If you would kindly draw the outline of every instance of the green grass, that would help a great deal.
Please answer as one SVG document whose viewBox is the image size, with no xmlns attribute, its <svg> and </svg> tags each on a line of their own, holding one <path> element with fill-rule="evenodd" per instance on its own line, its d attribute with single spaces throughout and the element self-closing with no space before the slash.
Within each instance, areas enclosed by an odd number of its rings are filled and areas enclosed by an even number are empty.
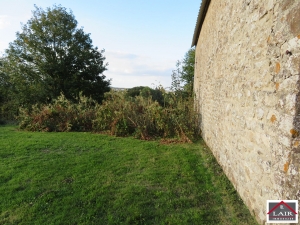
<svg viewBox="0 0 300 225">
<path fill-rule="evenodd" d="M 176 224 L 257 224 L 208 150 L 202 142 L 194 144 L 178 144 L 164 145 L 154 141 L 142 141 L 131 138 L 119 138 L 97 134 L 83 133 L 37 133 L 17 131 L 15 126 L 0 126 L 0 224 L 28 224 L 32 225 L 51 224 Z"/>
</svg>

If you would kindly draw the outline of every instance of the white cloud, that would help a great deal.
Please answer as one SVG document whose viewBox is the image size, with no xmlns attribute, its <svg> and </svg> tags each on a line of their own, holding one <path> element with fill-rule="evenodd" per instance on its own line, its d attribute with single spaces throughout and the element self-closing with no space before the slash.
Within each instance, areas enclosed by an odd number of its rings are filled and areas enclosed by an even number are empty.
<svg viewBox="0 0 300 225">
<path fill-rule="evenodd" d="M 9 26 L 10 26 L 11 22 L 10 24 L 10 20 L 8 16 L 6 15 L 0 15 L 0 29 L 3 29 Z"/>
<path fill-rule="evenodd" d="M 106 60 L 109 64 L 108 69 L 105 73 L 106 77 L 112 79 L 112 87 L 125 87 L 144 86 L 148 86 L 152 87 L 160 84 L 165 87 L 169 87 L 171 83 L 171 72 L 174 67 L 174 62 L 166 60 L 164 61 L 147 56 L 139 55 L 131 53 L 119 52 L 109 52 L 105 52 Z"/>
<path fill-rule="evenodd" d="M 170 87 L 171 79 L 172 78 L 160 76 L 139 76 L 133 75 L 128 76 L 116 75 L 115 74 L 111 77 L 112 76 L 106 76 L 109 78 L 113 78 L 111 86 L 114 87 L 118 87 L 129 88 L 137 86 L 148 86 L 152 88 L 154 88 L 158 86 L 158 85 L 162 85 L 164 88 L 168 88 Z"/>
</svg>

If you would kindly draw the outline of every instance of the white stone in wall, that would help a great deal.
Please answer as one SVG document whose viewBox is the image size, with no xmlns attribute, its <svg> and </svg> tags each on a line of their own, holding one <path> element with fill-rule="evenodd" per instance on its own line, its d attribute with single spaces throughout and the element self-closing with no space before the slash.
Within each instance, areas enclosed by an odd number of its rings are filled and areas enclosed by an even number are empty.
<svg viewBox="0 0 300 225">
<path fill-rule="evenodd" d="M 279 101 L 278 102 L 280 107 L 283 108 L 284 107 L 284 103 L 283 99 L 279 99 Z"/>
<path fill-rule="evenodd" d="M 274 4 L 274 0 L 267 0 L 266 3 L 266 10 L 271 11 L 269 10 L 273 10 Z"/>
<path fill-rule="evenodd" d="M 293 135 L 291 133 L 291 131 L 294 127 L 293 124 L 294 117 L 290 115 L 286 114 L 284 115 L 282 115 L 280 119 L 279 125 L 279 129 L 280 129 L 283 135 L 289 136 Z"/>
<path fill-rule="evenodd" d="M 262 119 L 264 115 L 264 110 L 260 108 L 258 110 L 257 108 L 256 115 L 258 119 Z"/>
<path fill-rule="evenodd" d="M 300 42 L 298 37 L 295 37 L 293 38 L 287 42 L 287 48 L 286 50 L 292 51 L 294 50 L 298 50 L 299 52 Z"/>
<path fill-rule="evenodd" d="M 296 111 L 295 109 L 296 101 L 296 96 L 297 98 L 296 94 L 288 94 L 286 97 L 286 102 L 285 107 L 287 111 L 288 112 L 292 115 L 295 115 Z"/>
<path fill-rule="evenodd" d="M 279 136 L 278 139 L 280 143 L 281 144 L 286 147 L 290 147 L 291 145 L 291 143 L 290 138 L 289 138 L 285 136 Z"/>
<path fill-rule="evenodd" d="M 297 82 L 299 79 L 299 75 L 295 75 L 283 80 L 282 83 L 278 84 L 278 91 L 282 91 L 295 92 L 297 91 Z"/>
<path fill-rule="evenodd" d="M 266 148 L 269 149 L 270 147 L 270 137 L 268 135 L 264 134 L 262 134 L 261 137 L 261 139 Z"/>
</svg>

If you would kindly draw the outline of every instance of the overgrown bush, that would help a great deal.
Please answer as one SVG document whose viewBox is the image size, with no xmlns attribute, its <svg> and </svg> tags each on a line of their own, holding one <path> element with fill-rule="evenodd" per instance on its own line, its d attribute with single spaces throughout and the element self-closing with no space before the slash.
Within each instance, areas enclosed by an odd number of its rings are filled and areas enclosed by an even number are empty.
<svg viewBox="0 0 300 225">
<path fill-rule="evenodd" d="M 55 131 L 59 132 L 70 131 L 91 131 L 92 129 L 93 120 L 95 119 L 96 111 L 98 104 L 91 99 L 80 95 L 78 103 L 74 103 L 67 99 L 62 95 L 55 100 L 51 104 L 39 105 L 33 105 L 30 109 L 26 108 L 20 108 L 19 113 L 18 119 L 21 123 L 19 125 L 21 129 L 32 131 Z"/>
<path fill-rule="evenodd" d="M 162 108 L 156 101 L 152 101 L 151 97 L 145 98 L 141 96 L 137 96 L 129 100 L 126 97 L 126 92 L 110 92 L 106 94 L 106 99 L 103 103 L 99 108 L 97 112 L 97 118 L 94 122 L 94 128 L 99 131 L 104 130 L 110 130 L 111 134 L 121 136 L 133 135 L 139 138 L 144 139 L 149 139 L 150 137 L 161 136 L 159 126 L 158 127 L 159 114 Z"/>
<path fill-rule="evenodd" d="M 20 109 L 19 119 L 20 121 L 20 128 L 33 131 L 79 131 L 108 132 L 112 135 L 121 136 L 134 136 L 138 138 L 146 140 L 160 137 L 163 138 L 178 138 L 183 141 L 190 142 L 199 135 L 198 124 L 198 116 L 194 109 L 192 98 L 185 98 L 179 97 L 172 93 L 164 93 L 164 98 L 167 102 L 165 107 L 157 102 L 152 100 L 152 96 L 144 97 L 140 95 L 134 97 L 128 98 L 126 92 L 120 92 L 112 91 L 105 94 L 105 100 L 100 105 L 88 98 L 81 96 L 78 103 L 72 103 L 62 95 L 51 104 L 43 105 L 42 106 L 34 105 L 30 110 L 26 109 Z"/>
<path fill-rule="evenodd" d="M 176 96 L 172 93 L 165 93 L 167 102 L 168 103 L 166 107 L 161 106 L 157 101 L 153 101 L 151 96 L 147 97 L 144 97 L 140 95 L 130 100 L 126 99 L 126 92 L 110 92 L 106 94 L 106 99 L 97 111 L 97 118 L 94 122 L 94 129 L 98 131 L 109 130 L 111 134 L 121 136 L 133 135 L 142 139 L 148 139 L 157 137 L 168 138 L 177 137 L 184 141 L 190 141 L 199 135 L 198 122 L 198 116 L 194 108 L 192 98 L 183 98 Z"/>
</svg>

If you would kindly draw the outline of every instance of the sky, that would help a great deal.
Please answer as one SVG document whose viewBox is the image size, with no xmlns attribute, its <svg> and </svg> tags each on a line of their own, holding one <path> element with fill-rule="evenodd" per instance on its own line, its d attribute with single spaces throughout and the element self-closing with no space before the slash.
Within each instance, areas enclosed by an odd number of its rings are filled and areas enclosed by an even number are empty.
<svg viewBox="0 0 300 225">
<path fill-rule="evenodd" d="M 9 43 L 16 39 L 16 32 L 21 30 L 21 23 L 25 24 L 31 17 L 35 5 L 44 9 L 51 7 L 55 4 L 60 5 L 72 11 L 78 23 L 78 28 L 83 27 L 85 33 L 89 33 L 95 47 L 102 49 L 106 49 L 104 55 L 108 64 L 108 70 L 103 73 L 109 79 L 111 79 L 111 86 L 127 88 L 138 86 L 145 86 L 154 87 L 161 85 L 166 88 L 170 87 L 172 70 L 176 69 L 176 61 L 182 59 L 191 46 L 192 39 L 201 0 L 84 0 L 0 0 L 0 55 L 2 56 Z"/>
</svg>

